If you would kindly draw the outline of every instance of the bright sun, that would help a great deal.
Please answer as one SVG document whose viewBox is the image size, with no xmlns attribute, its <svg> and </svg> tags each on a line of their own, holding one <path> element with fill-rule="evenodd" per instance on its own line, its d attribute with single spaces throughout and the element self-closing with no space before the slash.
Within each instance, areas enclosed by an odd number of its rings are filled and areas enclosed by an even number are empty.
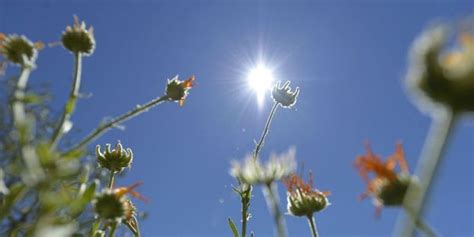
<svg viewBox="0 0 474 237">
<path fill-rule="evenodd" d="M 250 70 L 247 78 L 250 88 L 253 89 L 256 93 L 258 102 L 261 106 L 265 97 L 265 94 L 271 89 L 274 79 L 273 74 L 271 69 L 262 64 L 259 64 L 254 68 Z"/>
</svg>

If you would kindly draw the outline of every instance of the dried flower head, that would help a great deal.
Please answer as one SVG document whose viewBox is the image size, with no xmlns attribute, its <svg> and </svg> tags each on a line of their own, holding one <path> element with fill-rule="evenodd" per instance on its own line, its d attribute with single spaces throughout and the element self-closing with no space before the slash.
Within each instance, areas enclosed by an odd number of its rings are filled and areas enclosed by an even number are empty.
<svg viewBox="0 0 474 237">
<path fill-rule="evenodd" d="M 38 50 L 43 48 L 44 44 L 40 42 L 33 43 L 28 39 L 24 36 L 20 36 L 15 34 L 6 36 L 6 35 L 0 32 L 0 54 L 11 63 L 16 65 L 23 66 L 34 66 L 37 56 Z M 2 68 L 6 65 L 2 64 Z"/>
<path fill-rule="evenodd" d="M 294 172 L 296 168 L 295 155 L 296 152 L 294 148 L 290 148 L 287 152 L 279 155 L 273 154 L 271 155 L 269 160 L 264 164 L 263 164 L 257 159 L 250 155 L 247 156 L 242 163 L 235 161 L 232 162 L 232 167 L 230 171 L 231 175 L 239 180 L 243 183 L 251 185 L 260 184 L 268 185 L 275 181 L 277 181 L 288 176 Z"/>
<path fill-rule="evenodd" d="M 126 196 L 126 194 L 130 194 L 132 196 L 141 200 L 147 201 L 147 199 L 133 190 L 143 183 L 139 182 L 127 187 L 120 187 L 112 190 L 106 189 L 102 192 L 96 196 L 96 197 L 93 201 L 93 206 L 95 211 L 100 218 L 113 221 L 120 221 L 123 219 L 128 220 L 135 214 L 136 210 L 135 206 L 131 202 Z"/>
<path fill-rule="evenodd" d="M 467 32 L 461 32 L 459 35 L 459 45 L 458 49 L 449 51 L 445 50 L 448 39 L 448 29 L 444 26 L 438 26 L 424 32 L 415 42 L 411 50 L 411 61 L 407 79 L 408 84 L 416 96 L 417 102 L 421 100 L 421 107 L 425 109 L 425 104 L 438 104 L 447 107 L 456 112 L 470 112 L 474 111 L 474 38 L 472 34 Z"/>
<path fill-rule="evenodd" d="M 100 167 L 105 168 L 112 172 L 121 172 L 125 168 L 130 167 L 133 160 L 133 154 L 131 148 L 124 149 L 119 141 L 114 148 L 116 149 L 111 150 L 111 145 L 106 143 L 106 148 L 103 154 L 101 150 L 100 144 L 96 146 L 96 156 Z"/>
<path fill-rule="evenodd" d="M 67 26 L 65 30 L 62 35 L 62 43 L 64 47 L 73 53 L 76 54 L 80 53 L 85 56 L 90 56 L 94 51 L 96 43 L 93 33 L 93 28 L 91 25 L 87 30 L 85 22 L 80 22 L 77 16 L 74 16 L 74 24 L 71 26 Z"/>
<path fill-rule="evenodd" d="M 319 212 L 323 210 L 330 204 L 327 198 L 327 196 L 331 193 L 327 192 L 322 192 L 318 190 L 313 188 L 313 177 L 311 172 L 309 182 L 306 183 L 299 175 L 293 174 L 283 180 L 283 181 L 287 188 L 287 198 L 288 202 L 287 209 L 290 214 L 294 216 L 312 216 L 314 212 Z"/>
<path fill-rule="evenodd" d="M 405 195 L 409 186 L 413 184 L 416 188 L 417 184 L 416 178 L 412 177 L 408 172 L 408 167 L 404 157 L 404 151 L 401 144 L 397 144 L 395 153 L 389 157 L 385 162 L 378 156 L 373 153 L 369 145 L 366 145 L 367 155 L 362 155 L 357 157 L 354 164 L 363 180 L 367 183 L 367 190 L 362 194 L 361 199 L 371 196 L 374 198 L 374 204 L 376 207 L 376 215 L 379 215 L 383 206 L 402 206 Z M 395 169 L 398 162 L 401 171 L 396 174 Z M 374 174 L 372 179 L 368 178 L 370 173 Z"/>
<path fill-rule="evenodd" d="M 190 89 L 193 87 L 194 79 L 195 81 L 195 76 L 193 75 L 186 80 L 181 82 L 178 78 L 177 74 L 173 79 L 169 80 L 168 81 L 166 89 L 166 94 L 170 100 L 178 102 L 180 106 L 183 106 Z"/>
<path fill-rule="evenodd" d="M 282 107 L 287 108 L 291 108 L 296 102 L 300 91 L 298 87 L 293 91 L 291 91 L 290 85 L 290 81 L 286 81 L 283 85 L 281 85 L 281 81 L 279 81 L 273 86 L 272 93 L 272 97 L 275 102 L 275 103 L 279 103 Z"/>
</svg>

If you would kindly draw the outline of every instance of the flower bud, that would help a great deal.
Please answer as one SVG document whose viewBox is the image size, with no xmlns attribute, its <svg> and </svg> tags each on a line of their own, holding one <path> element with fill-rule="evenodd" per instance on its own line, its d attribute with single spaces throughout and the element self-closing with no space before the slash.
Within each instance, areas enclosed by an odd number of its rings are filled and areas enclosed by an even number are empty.
<svg viewBox="0 0 474 237">
<path fill-rule="evenodd" d="M 274 86 L 272 90 L 272 97 L 275 102 L 275 103 L 279 103 L 282 107 L 286 108 L 290 108 L 295 104 L 300 91 L 298 87 L 293 91 L 292 92 L 290 86 L 289 88 L 290 81 L 286 81 L 281 87 L 281 81 L 278 81 Z"/>
<path fill-rule="evenodd" d="M 41 42 L 34 43 L 29 40 L 24 36 L 20 36 L 15 34 L 7 36 L 0 32 L 0 53 L 9 61 L 14 64 L 21 66 L 34 66 L 35 61 L 38 53 L 38 49 L 44 48 Z"/>
<path fill-rule="evenodd" d="M 293 174 L 283 180 L 283 181 L 287 188 L 287 198 L 288 202 L 287 207 L 288 213 L 294 216 L 312 216 L 314 212 L 319 212 L 325 209 L 329 204 L 327 197 L 329 194 L 329 192 L 322 192 L 318 190 L 313 188 L 312 183 L 313 177 L 311 172 L 309 182 L 305 182 L 302 178 L 297 175 Z"/>
<path fill-rule="evenodd" d="M 445 52 L 448 36 L 448 29 L 444 26 L 438 26 L 424 32 L 415 42 L 411 50 L 411 61 L 407 79 L 408 84 L 414 93 L 423 110 L 426 104 L 431 105 L 442 105 L 450 109 L 455 112 L 474 112 L 474 37 L 470 34 L 466 32 L 461 32 L 459 39 L 459 49 Z"/>
<path fill-rule="evenodd" d="M 189 88 L 190 90 L 193 86 L 193 83 L 195 79 L 194 75 L 184 81 L 180 81 L 176 75 L 173 79 L 167 81 L 168 82 L 166 88 L 166 94 L 170 100 L 174 101 L 178 101 L 180 106 L 183 106 L 185 100 L 189 92 Z"/>
<path fill-rule="evenodd" d="M 64 47 L 70 51 L 75 54 L 80 53 L 85 56 L 90 56 L 94 51 L 96 42 L 93 33 L 93 29 L 92 25 L 88 30 L 84 22 L 79 22 L 78 16 L 73 16 L 75 21 L 73 26 L 67 26 L 65 30 L 62 35 L 62 43 Z"/>
<path fill-rule="evenodd" d="M 311 216 L 313 213 L 322 211 L 324 209 L 330 204 L 325 194 L 321 192 L 313 190 L 310 192 L 305 192 L 301 190 L 296 190 L 296 191 L 287 195 L 288 203 L 287 208 L 289 213 L 294 216 Z"/>
<path fill-rule="evenodd" d="M 118 142 L 115 147 L 115 149 L 111 150 L 111 144 L 106 144 L 106 148 L 103 154 L 101 150 L 100 144 L 96 146 L 96 154 L 99 166 L 107 169 L 112 172 L 121 172 L 125 168 L 130 167 L 133 159 L 133 154 L 131 148 L 123 149 L 123 148 L 120 142 Z"/>
</svg>

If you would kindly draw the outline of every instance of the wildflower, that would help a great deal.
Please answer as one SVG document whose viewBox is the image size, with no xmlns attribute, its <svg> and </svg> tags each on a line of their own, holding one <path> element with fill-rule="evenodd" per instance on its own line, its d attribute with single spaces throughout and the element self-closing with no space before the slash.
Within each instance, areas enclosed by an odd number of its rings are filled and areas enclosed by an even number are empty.
<svg viewBox="0 0 474 237">
<path fill-rule="evenodd" d="M 422 102 L 428 101 L 437 104 L 443 105 L 449 108 L 455 112 L 465 112 L 474 111 L 474 36 L 466 31 L 459 34 L 459 48 L 446 53 L 444 48 L 447 43 L 448 34 L 446 27 L 438 26 L 423 33 L 415 42 L 411 52 L 411 62 L 407 78 L 408 85 Z"/>
<path fill-rule="evenodd" d="M 99 166 L 107 169 L 112 172 L 121 172 L 125 168 L 130 167 L 133 160 L 133 154 L 131 148 L 123 149 L 123 148 L 120 142 L 117 142 L 115 149 L 111 150 L 111 145 L 106 143 L 106 148 L 104 153 L 102 153 L 100 145 L 96 145 L 96 154 Z"/>
<path fill-rule="evenodd" d="M 314 212 L 319 212 L 325 209 L 329 204 L 327 197 L 330 193 L 328 192 L 322 192 L 318 190 L 313 188 L 313 177 L 310 173 L 310 179 L 308 183 L 304 182 L 302 178 L 295 174 L 293 174 L 283 180 L 283 181 L 287 188 L 287 198 L 288 202 L 287 209 L 290 214 L 294 216 L 312 216 Z"/>
<path fill-rule="evenodd" d="M 87 30 L 85 22 L 79 22 L 78 16 L 74 16 L 74 26 L 67 26 L 65 30 L 62 35 L 62 43 L 64 47 L 73 53 L 76 54 L 80 53 L 85 56 L 90 56 L 94 51 L 96 42 L 93 33 L 93 28 L 91 25 Z"/>
<path fill-rule="evenodd" d="M 33 66 L 38 54 L 38 50 L 43 48 L 44 44 L 40 42 L 33 43 L 28 39 L 24 36 L 20 36 L 15 34 L 11 35 L 6 35 L 0 32 L 0 54 L 10 62 L 17 65 L 22 66 Z M 6 64 L 2 63 L 3 71 Z"/>
<path fill-rule="evenodd" d="M 195 81 L 195 76 L 193 75 L 186 80 L 181 82 L 178 78 L 177 74 L 173 79 L 169 80 L 168 81 L 166 89 L 166 94 L 170 100 L 174 101 L 178 101 L 179 105 L 183 107 L 186 98 L 189 92 L 187 91 L 193 87 L 194 79 Z"/>
<path fill-rule="evenodd" d="M 137 192 L 133 190 L 143 183 L 138 182 L 128 187 L 122 187 L 114 189 L 107 189 L 98 195 L 93 201 L 93 205 L 95 211 L 99 217 L 108 220 L 117 220 L 121 221 L 123 219 L 129 221 L 136 211 L 136 208 L 126 196 L 127 193 L 140 200 L 147 201 L 147 199 Z"/>
<path fill-rule="evenodd" d="M 272 90 L 272 97 L 275 102 L 275 103 L 279 103 L 282 107 L 286 108 L 290 108 L 295 104 L 300 91 L 298 87 L 293 91 L 292 92 L 290 86 L 289 88 L 290 81 L 286 81 L 281 87 L 281 81 L 278 81 L 274 86 Z"/>
<path fill-rule="evenodd" d="M 257 184 L 261 184 L 268 185 L 275 181 L 280 180 L 288 176 L 293 173 L 296 167 L 295 156 L 295 149 L 288 149 L 288 152 L 280 155 L 272 154 L 267 162 L 263 164 L 257 159 L 250 155 L 246 157 L 242 164 L 233 160 L 231 171 L 230 174 L 245 184 L 252 185 Z"/>
<path fill-rule="evenodd" d="M 404 151 L 401 144 L 397 144 L 395 153 L 388 158 L 385 162 L 372 152 L 369 145 L 366 146 L 367 153 L 366 155 L 358 156 L 355 161 L 355 166 L 358 170 L 361 177 L 367 184 L 367 190 L 362 194 L 361 199 L 371 196 L 374 198 L 374 204 L 376 208 L 376 215 L 379 216 L 382 206 L 402 206 L 405 195 L 410 184 L 418 185 L 415 177 L 410 176 L 407 164 L 404 157 Z M 400 172 L 396 174 L 395 169 L 398 161 Z M 373 173 L 375 175 L 371 180 L 369 177 L 369 173 Z"/>
</svg>

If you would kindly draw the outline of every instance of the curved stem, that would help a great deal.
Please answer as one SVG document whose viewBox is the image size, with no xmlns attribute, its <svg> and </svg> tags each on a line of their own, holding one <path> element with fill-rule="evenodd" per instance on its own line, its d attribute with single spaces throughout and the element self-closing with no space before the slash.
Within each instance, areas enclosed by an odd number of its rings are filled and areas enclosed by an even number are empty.
<svg viewBox="0 0 474 237">
<path fill-rule="evenodd" d="M 277 108 L 278 108 L 279 103 L 277 102 L 275 102 L 267 119 L 263 132 L 259 141 L 257 144 L 253 155 L 254 159 L 258 159 L 258 155 L 264 144 L 264 141 L 269 131 L 269 128 L 275 113 Z"/>
<path fill-rule="evenodd" d="M 264 196 L 271 214 L 273 215 L 275 224 L 277 228 L 277 236 L 280 237 L 285 237 L 286 235 L 286 230 L 284 218 L 280 209 L 279 204 L 279 200 L 277 195 L 278 191 L 277 192 L 277 187 L 274 183 L 270 183 L 270 184 L 264 186 L 263 189 Z"/>
<path fill-rule="evenodd" d="M 410 237 L 414 236 L 414 232 L 417 222 L 422 214 L 426 205 L 430 192 L 433 180 L 436 176 L 446 148 L 446 144 L 455 124 L 455 114 L 451 111 L 446 111 L 446 113 L 434 118 L 430 132 L 424 146 L 423 152 L 417 168 L 417 173 L 420 181 L 419 185 L 410 185 L 405 198 L 403 206 L 410 207 L 410 215 L 404 215 L 404 217 L 399 218 L 398 225 L 399 232 L 396 236 L 403 236 Z"/>
<path fill-rule="evenodd" d="M 73 82 L 70 93 L 69 98 L 65 104 L 63 112 L 57 125 L 53 133 L 51 140 L 51 145 L 53 148 L 57 146 L 57 144 L 66 131 L 64 129 L 65 125 L 69 122 L 73 112 L 74 112 L 75 107 L 79 93 L 80 85 L 81 81 L 82 61 L 82 53 L 75 53 L 74 55 L 75 61 L 75 65 L 73 77 Z"/>
<path fill-rule="evenodd" d="M 100 125 L 93 131 L 81 141 L 79 142 L 73 147 L 64 153 L 66 154 L 70 152 L 84 147 L 91 142 L 110 129 L 132 118 L 165 101 L 169 101 L 169 97 L 165 95 L 153 100 L 143 105 L 139 105 L 134 109 L 126 113 L 111 120 L 110 122 Z"/>
<path fill-rule="evenodd" d="M 316 226 L 314 217 L 312 215 L 308 215 L 310 216 L 307 216 L 308 222 L 310 226 L 311 232 L 313 237 L 318 237 L 318 232 Z"/>
</svg>

